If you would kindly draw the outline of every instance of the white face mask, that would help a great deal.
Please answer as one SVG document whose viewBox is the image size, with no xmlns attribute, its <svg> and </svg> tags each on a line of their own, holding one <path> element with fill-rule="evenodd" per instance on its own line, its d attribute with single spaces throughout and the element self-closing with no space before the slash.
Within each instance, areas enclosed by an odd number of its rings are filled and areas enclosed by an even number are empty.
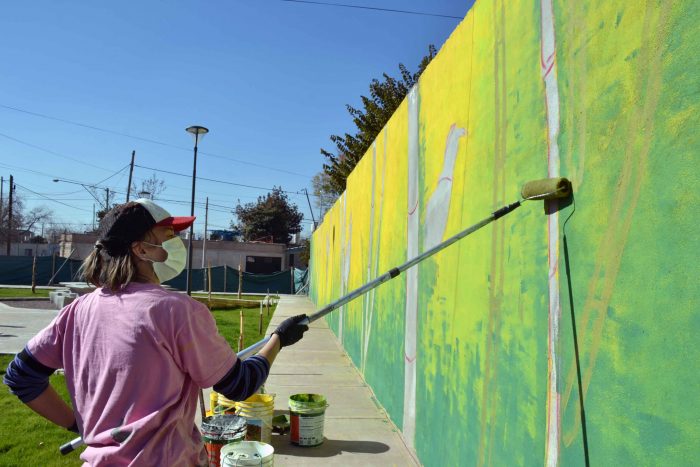
<svg viewBox="0 0 700 467">
<path fill-rule="evenodd" d="M 184 270 L 186 262 L 187 252 L 181 237 L 175 237 L 165 241 L 160 245 L 156 245 L 146 242 L 142 242 L 152 246 L 163 248 L 167 254 L 167 259 L 163 262 L 155 261 L 149 258 L 141 258 L 152 262 L 155 273 L 161 283 L 165 282 L 178 276 Z"/>
</svg>

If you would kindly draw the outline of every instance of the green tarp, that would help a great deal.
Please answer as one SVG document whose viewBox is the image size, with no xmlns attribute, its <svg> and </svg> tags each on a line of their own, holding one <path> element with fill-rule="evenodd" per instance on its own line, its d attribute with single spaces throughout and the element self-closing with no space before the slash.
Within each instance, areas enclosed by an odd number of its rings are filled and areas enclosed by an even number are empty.
<svg viewBox="0 0 700 467">
<path fill-rule="evenodd" d="M 68 259 L 58 257 L 54 260 L 52 256 L 46 257 L 37 257 L 36 272 L 36 285 L 47 285 L 53 274 L 58 271 L 53 281 L 54 285 L 60 282 L 72 282 L 81 280 L 78 273 L 82 261 Z M 292 293 L 292 283 L 291 270 L 271 274 L 255 274 L 243 273 L 243 293 Z M 0 256 L 0 284 L 11 285 L 32 285 L 32 269 L 33 257 L 23 256 Z M 212 292 L 238 292 L 239 270 L 230 267 L 219 266 L 211 268 Z M 192 290 L 208 290 L 207 283 L 207 269 L 193 269 L 192 274 Z M 186 290 L 186 271 L 183 271 L 179 276 L 165 283 L 179 290 Z"/>
</svg>

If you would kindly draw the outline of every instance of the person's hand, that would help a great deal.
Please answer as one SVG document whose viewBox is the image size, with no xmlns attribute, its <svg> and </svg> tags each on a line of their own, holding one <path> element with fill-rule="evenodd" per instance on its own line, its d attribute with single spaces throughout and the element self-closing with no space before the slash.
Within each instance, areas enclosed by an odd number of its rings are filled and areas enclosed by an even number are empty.
<svg viewBox="0 0 700 467">
<path fill-rule="evenodd" d="M 298 324 L 303 320 L 307 319 L 307 315 L 303 314 L 288 318 L 279 325 L 273 333 L 278 335 L 280 342 L 280 347 L 283 347 L 291 345 L 297 342 L 302 338 L 304 333 L 308 330 L 308 325 L 304 324 Z"/>
</svg>

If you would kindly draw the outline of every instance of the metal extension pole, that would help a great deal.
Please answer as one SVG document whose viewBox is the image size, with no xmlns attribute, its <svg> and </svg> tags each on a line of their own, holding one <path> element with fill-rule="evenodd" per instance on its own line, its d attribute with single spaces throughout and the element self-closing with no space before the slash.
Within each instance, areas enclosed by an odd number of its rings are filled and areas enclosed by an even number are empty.
<svg viewBox="0 0 700 467">
<path fill-rule="evenodd" d="M 371 290 L 383 283 L 397 276 L 402 272 L 430 257 L 463 238 L 478 230 L 499 218 L 514 210 L 522 204 L 519 200 L 496 211 L 489 217 L 471 226 L 448 239 L 397 267 L 393 268 L 380 276 L 333 302 L 327 305 L 310 316 L 303 324 L 308 324 L 317 320 L 323 317 L 336 309 Z M 268 342 L 270 338 L 269 336 L 239 352 L 240 358 L 246 358 L 254 353 Z"/>
</svg>

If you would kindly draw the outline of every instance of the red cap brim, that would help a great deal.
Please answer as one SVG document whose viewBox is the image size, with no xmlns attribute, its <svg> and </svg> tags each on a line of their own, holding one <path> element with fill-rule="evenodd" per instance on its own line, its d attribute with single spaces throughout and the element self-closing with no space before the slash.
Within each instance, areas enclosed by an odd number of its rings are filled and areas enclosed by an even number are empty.
<svg viewBox="0 0 700 467">
<path fill-rule="evenodd" d="M 170 217 L 163 220 L 157 223 L 156 226 L 167 226 L 172 227 L 174 231 L 178 232 L 184 230 L 192 225 L 196 218 L 192 216 L 184 216 L 182 217 Z"/>
</svg>

